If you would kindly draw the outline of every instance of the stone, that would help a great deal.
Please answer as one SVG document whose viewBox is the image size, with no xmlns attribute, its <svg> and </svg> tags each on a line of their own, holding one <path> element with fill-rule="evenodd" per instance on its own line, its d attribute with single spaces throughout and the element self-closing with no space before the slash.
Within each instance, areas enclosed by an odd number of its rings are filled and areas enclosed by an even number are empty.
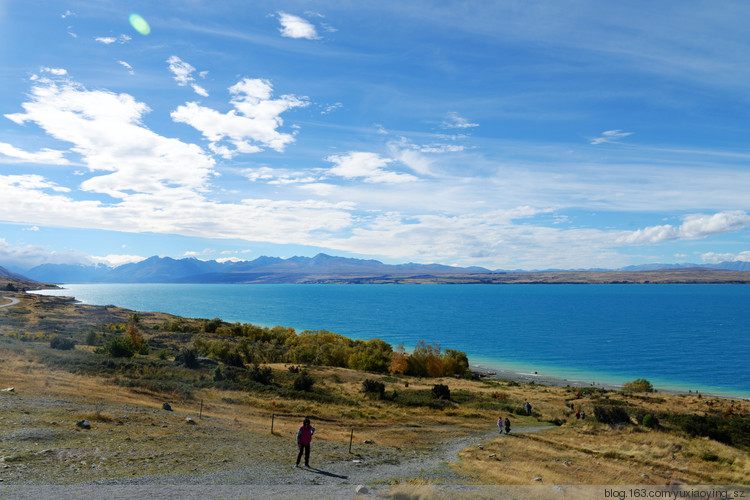
<svg viewBox="0 0 750 500">
<path fill-rule="evenodd" d="M 197 423 L 194 419 L 190 417 L 186 417 L 185 422 L 190 425 L 197 425 Z"/>
<path fill-rule="evenodd" d="M 496 454 L 492 453 L 494 454 L 490 454 L 489 457 L 490 458 L 496 457 Z"/>
<path fill-rule="evenodd" d="M 165 402 L 164 404 L 163 402 L 162 408 L 167 411 L 173 411 L 171 405 L 169 403 Z"/>
<path fill-rule="evenodd" d="M 15 388 L 13 387 L 8 387 L 10 388 L 6 388 L 1 391 L 0 392 L 15 392 Z"/>
<path fill-rule="evenodd" d="M 91 425 L 89 421 L 84 419 L 84 420 L 77 422 L 76 425 L 78 428 L 85 429 L 91 429 Z"/>
<path fill-rule="evenodd" d="M 358 485 L 355 490 L 355 494 L 360 495 L 358 494 L 365 495 L 369 493 L 369 492 L 368 488 L 366 486 L 362 485 Z"/>
<path fill-rule="evenodd" d="M 537 482 L 541 482 L 542 481 L 542 477 L 540 476 L 536 477 L 531 481 Z"/>
<path fill-rule="evenodd" d="M 374 444 L 374 441 L 372 440 L 364 440 L 363 443 L 366 444 Z"/>
</svg>

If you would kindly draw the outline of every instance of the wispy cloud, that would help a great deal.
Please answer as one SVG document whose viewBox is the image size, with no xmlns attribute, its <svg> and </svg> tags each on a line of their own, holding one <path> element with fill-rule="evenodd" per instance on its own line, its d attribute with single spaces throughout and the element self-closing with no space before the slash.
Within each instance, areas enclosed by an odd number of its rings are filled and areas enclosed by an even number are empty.
<svg viewBox="0 0 750 500">
<path fill-rule="evenodd" d="M 283 37 L 314 40 L 320 39 L 315 27 L 312 23 L 300 17 L 283 12 L 278 12 L 278 19 L 281 25 L 280 32 Z"/>
<path fill-rule="evenodd" d="M 175 81 L 177 82 L 179 86 L 191 86 L 195 93 L 204 97 L 208 97 L 209 95 L 205 88 L 195 83 L 195 79 L 193 78 L 192 74 L 196 69 L 188 63 L 173 55 L 166 61 L 169 65 L 169 70 L 173 73 Z"/>
<path fill-rule="evenodd" d="M 442 123 L 442 127 L 446 129 L 465 129 L 477 127 L 480 125 L 478 124 L 469 122 L 466 118 L 461 117 L 458 113 L 454 112 L 449 112 L 447 117 Z"/>
<path fill-rule="evenodd" d="M 27 152 L 6 143 L 0 143 L 0 154 L 24 162 L 47 164 L 53 164 L 60 165 L 69 164 L 69 162 L 64 156 L 66 151 L 53 150 L 45 148 L 40 151 L 35 153 Z"/>
<path fill-rule="evenodd" d="M 132 39 L 129 35 L 122 34 L 117 37 L 96 37 L 94 41 L 107 45 L 117 42 L 121 44 L 126 43 Z"/>
<path fill-rule="evenodd" d="M 128 63 L 124 61 L 120 60 L 117 61 L 117 62 L 128 70 L 128 72 L 130 75 L 134 75 L 135 73 L 132 66 Z"/>
<path fill-rule="evenodd" d="M 601 136 L 590 140 L 590 144 L 595 145 L 606 143 L 612 143 L 617 142 L 622 139 L 631 135 L 631 132 L 624 132 L 618 129 L 619 130 L 611 130 L 603 132 Z"/>
</svg>

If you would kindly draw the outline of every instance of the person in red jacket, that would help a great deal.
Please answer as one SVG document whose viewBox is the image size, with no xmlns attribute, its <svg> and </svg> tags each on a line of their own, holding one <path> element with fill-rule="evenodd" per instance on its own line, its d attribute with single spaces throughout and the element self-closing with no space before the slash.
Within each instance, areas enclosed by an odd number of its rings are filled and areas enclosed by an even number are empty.
<svg viewBox="0 0 750 500">
<path fill-rule="evenodd" d="M 295 468 L 299 467 L 301 458 L 304 451 L 305 459 L 305 466 L 309 468 L 310 445 L 315 429 L 311 424 L 309 418 L 305 418 L 302 425 L 299 428 L 296 439 L 299 450 L 295 466 Z"/>
</svg>

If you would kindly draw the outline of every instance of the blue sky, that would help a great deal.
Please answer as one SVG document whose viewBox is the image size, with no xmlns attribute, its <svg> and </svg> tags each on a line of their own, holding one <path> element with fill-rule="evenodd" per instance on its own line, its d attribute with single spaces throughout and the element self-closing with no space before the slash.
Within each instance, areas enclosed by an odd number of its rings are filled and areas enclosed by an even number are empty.
<svg viewBox="0 0 750 500">
<path fill-rule="evenodd" d="M 631 2 L 563 1 L 357 2 L 169 1 L 152 2 L 5 0 L 0 7 L 0 265 L 20 271 L 44 262 L 121 264 L 155 256 L 250 260 L 264 254 L 285 257 L 326 253 L 396 262 L 435 262 L 502 269 L 611 268 L 650 262 L 750 261 L 750 30 L 750 5 L 744 2 Z M 148 22 L 150 33 L 139 33 L 128 20 L 135 12 Z"/>
</svg>

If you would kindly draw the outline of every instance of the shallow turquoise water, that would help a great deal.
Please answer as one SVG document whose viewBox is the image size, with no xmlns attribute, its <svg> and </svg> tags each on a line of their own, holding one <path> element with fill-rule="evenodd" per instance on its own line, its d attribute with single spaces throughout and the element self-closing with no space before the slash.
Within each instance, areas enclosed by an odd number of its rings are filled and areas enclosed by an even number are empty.
<svg viewBox="0 0 750 500">
<path fill-rule="evenodd" d="M 574 380 L 618 383 L 647 377 L 658 388 L 687 389 L 749 397 L 750 390 L 750 285 L 229 285 L 145 284 L 71 284 L 58 294 L 71 295 L 88 304 L 110 304 L 142 311 L 160 311 L 190 317 L 218 318 L 269 326 L 284 325 L 301 331 L 323 329 L 358 339 L 380 338 L 394 345 L 413 346 L 419 339 L 466 352 L 472 364 L 526 371 Z"/>
</svg>

